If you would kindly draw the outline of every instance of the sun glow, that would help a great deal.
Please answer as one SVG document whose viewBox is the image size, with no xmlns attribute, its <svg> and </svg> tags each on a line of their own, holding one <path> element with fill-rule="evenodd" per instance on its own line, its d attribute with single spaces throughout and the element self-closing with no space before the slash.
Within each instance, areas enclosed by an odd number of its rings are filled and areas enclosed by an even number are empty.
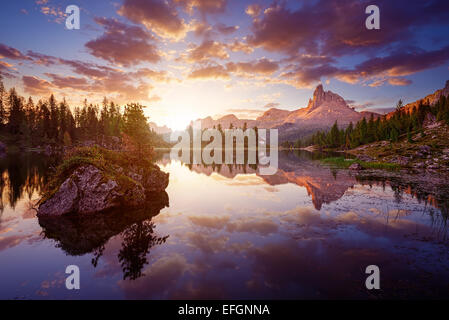
<svg viewBox="0 0 449 320">
<path fill-rule="evenodd" d="M 185 130 L 192 120 L 197 119 L 191 115 L 183 114 L 175 114 L 166 119 L 166 125 L 173 130 Z"/>
</svg>

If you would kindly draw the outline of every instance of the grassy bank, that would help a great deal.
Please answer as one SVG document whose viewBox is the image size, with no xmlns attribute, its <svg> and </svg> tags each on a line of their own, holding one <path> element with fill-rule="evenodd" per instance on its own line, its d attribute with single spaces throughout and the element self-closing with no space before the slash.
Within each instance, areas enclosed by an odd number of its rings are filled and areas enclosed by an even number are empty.
<svg viewBox="0 0 449 320">
<path fill-rule="evenodd" d="M 367 162 L 356 159 L 346 159 L 343 157 L 331 157 L 323 159 L 320 161 L 325 164 L 329 164 L 344 168 L 350 168 L 348 167 L 355 163 L 359 163 L 363 168 L 368 169 L 379 169 L 396 170 L 400 168 L 398 164 L 382 162 Z"/>
</svg>

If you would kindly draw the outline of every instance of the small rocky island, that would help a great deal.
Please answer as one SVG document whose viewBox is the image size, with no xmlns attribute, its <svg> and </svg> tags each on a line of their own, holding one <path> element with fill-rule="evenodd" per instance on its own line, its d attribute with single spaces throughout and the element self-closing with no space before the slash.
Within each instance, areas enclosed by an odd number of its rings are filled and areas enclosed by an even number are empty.
<svg viewBox="0 0 449 320">
<path fill-rule="evenodd" d="M 85 215 L 103 212 L 119 208 L 139 208 L 152 201 L 157 194 L 164 193 L 169 181 L 169 174 L 164 172 L 149 159 L 137 157 L 126 151 L 114 151 L 95 146 L 74 149 L 65 156 L 64 160 L 56 169 L 55 173 L 44 191 L 43 196 L 39 202 L 38 217 L 64 216 L 72 214 L 79 215 Z"/>
</svg>

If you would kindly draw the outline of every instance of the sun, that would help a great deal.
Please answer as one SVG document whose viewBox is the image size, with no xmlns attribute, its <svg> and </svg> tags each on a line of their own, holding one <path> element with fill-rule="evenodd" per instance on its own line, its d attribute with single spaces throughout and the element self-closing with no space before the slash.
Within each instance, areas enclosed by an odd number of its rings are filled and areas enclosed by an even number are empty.
<svg viewBox="0 0 449 320">
<path fill-rule="evenodd" d="M 165 122 L 167 126 L 173 130 L 182 130 L 186 129 L 191 122 L 192 121 L 196 118 L 191 115 L 185 114 L 174 114 L 170 116 L 169 116 Z"/>
</svg>

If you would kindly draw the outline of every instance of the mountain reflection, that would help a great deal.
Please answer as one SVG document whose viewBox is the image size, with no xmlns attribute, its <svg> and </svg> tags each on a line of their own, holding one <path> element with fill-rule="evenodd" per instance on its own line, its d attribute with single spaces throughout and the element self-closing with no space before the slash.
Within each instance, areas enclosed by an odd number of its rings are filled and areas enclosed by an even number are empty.
<svg viewBox="0 0 449 320">
<path fill-rule="evenodd" d="M 186 165 L 191 171 L 209 176 L 215 173 L 230 179 L 234 179 L 239 175 L 254 174 L 263 179 L 266 184 L 273 186 L 291 183 L 305 188 L 316 210 L 321 210 L 323 204 L 329 204 L 342 198 L 346 191 L 358 184 L 363 185 L 377 185 L 385 188 L 388 184 L 395 193 L 396 200 L 400 203 L 403 192 L 409 194 L 416 198 L 419 202 L 423 202 L 441 210 L 443 218 L 449 216 L 449 196 L 447 190 L 435 188 L 432 192 L 426 192 L 418 185 L 410 181 L 401 178 L 401 174 L 391 175 L 387 174 L 383 171 L 378 171 L 378 175 L 367 175 L 323 165 L 318 160 L 333 156 L 342 156 L 342 153 L 328 153 L 301 151 L 280 151 L 278 169 L 275 175 L 259 175 L 259 165 L 242 164 L 234 165 L 222 165 L 190 164 Z M 163 164 L 171 163 L 169 157 L 159 154 L 159 162 Z"/>
</svg>

